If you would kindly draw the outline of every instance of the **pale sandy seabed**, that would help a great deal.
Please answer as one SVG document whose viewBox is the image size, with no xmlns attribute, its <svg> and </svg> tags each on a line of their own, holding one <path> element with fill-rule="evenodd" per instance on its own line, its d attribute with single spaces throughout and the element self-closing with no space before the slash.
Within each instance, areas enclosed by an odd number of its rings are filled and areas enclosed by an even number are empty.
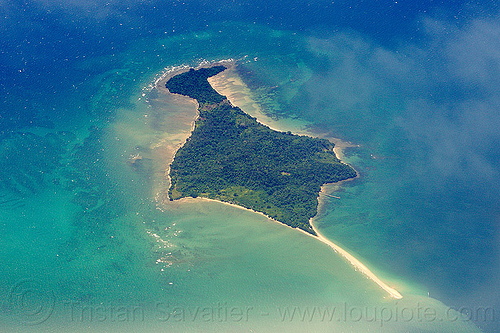
<svg viewBox="0 0 500 333">
<path fill-rule="evenodd" d="M 278 121 L 266 115 L 252 98 L 250 90 L 241 79 L 236 71 L 236 63 L 230 60 L 221 63 L 229 68 L 208 80 L 214 89 L 222 95 L 226 96 L 233 105 L 239 107 L 247 113 L 254 117 L 261 123 L 277 131 L 290 131 L 296 134 L 320 137 L 325 137 L 325 135 L 313 133 L 306 129 L 304 122 L 295 120 L 283 121 Z M 326 238 L 315 228 L 311 218 L 311 224 L 318 236 L 314 236 L 301 230 L 297 229 L 307 235 L 315 238 L 327 245 L 347 260 L 348 262 L 396 299 L 401 299 L 402 295 L 398 291 L 384 283 L 363 264 L 351 254 Z M 162 151 L 166 165 L 170 165 L 177 151 L 189 136 L 194 127 L 194 123 L 197 117 L 197 110 L 193 113 L 191 107 L 188 114 L 175 114 L 175 119 L 191 129 L 172 137 L 170 143 L 163 141 L 158 147 L 163 146 Z M 197 103 L 189 98 L 169 93 L 164 84 L 172 77 L 187 71 L 190 67 L 180 67 L 169 70 L 156 81 L 155 88 L 159 94 L 159 98 L 166 98 L 173 102 L 190 104 L 197 108 Z M 165 181 L 160 183 L 160 188 L 156 189 L 156 198 L 160 208 L 166 205 L 170 206 L 192 201 L 217 201 L 205 198 L 184 198 L 173 202 L 169 201 L 165 190 L 169 187 L 169 170 L 165 170 Z M 343 149 L 354 145 L 339 139 L 327 138 L 336 144 L 334 151 L 339 159 L 343 159 Z M 322 197 L 326 194 L 323 186 L 322 193 L 318 198 L 320 206 L 322 205 Z M 222 203 L 244 209 L 248 208 L 224 202 Z M 199 67 L 213 66 L 215 64 L 204 64 Z M 281 223 L 268 217 L 270 219 L 284 226 L 289 227 Z M 263 215 L 263 213 L 251 210 L 256 213 Z"/>
</svg>

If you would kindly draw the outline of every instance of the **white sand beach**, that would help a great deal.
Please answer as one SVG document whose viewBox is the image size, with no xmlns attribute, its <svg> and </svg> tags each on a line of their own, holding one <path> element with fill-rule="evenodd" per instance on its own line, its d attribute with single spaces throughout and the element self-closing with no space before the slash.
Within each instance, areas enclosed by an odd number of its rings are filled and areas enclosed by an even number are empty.
<svg viewBox="0 0 500 333">
<path fill-rule="evenodd" d="M 261 123 L 276 131 L 290 131 L 296 134 L 314 136 L 318 136 L 302 127 L 295 124 L 287 126 L 278 121 L 273 119 L 265 114 L 261 109 L 257 102 L 252 99 L 250 90 L 237 74 L 234 61 L 225 61 L 221 64 L 229 68 L 208 80 L 215 90 L 222 95 L 226 96 L 232 105 L 240 107 L 244 111 L 254 117 Z M 292 228 L 297 230 L 324 243 L 347 260 L 354 268 L 365 275 L 395 299 L 401 299 L 403 296 L 396 290 L 385 283 L 372 272 L 360 261 L 348 252 L 325 237 L 320 233 L 313 223 L 314 218 L 312 218 L 310 223 L 317 236 L 300 229 Z M 291 228 L 291 227 L 267 216 L 263 213 L 234 204 L 211 199 L 198 197 L 199 198 L 184 198 L 177 200 L 175 204 L 180 204 L 194 200 L 199 201 L 213 201 L 241 209 L 248 210 L 266 217 L 274 222 L 286 227 Z M 165 94 L 169 94 L 168 90 L 165 88 L 165 84 L 170 77 L 177 75 L 190 69 L 186 67 L 180 67 L 168 72 L 159 79 L 156 83 L 156 87 L 158 91 Z M 340 160 L 343 156 L 343 149 L 349 147 L 354 147 L 355 145 L 338 139 L 327 138 L 335 143 L 334 151 Z M 177 145 L 174 150 L 171 146 L 169 152 L 169 164 L 170 164 L 181 145 Z M 322 204 L 325 192 L 323 187 L 318 198 L 319 203 L 318 210 Z M 193 130 L 197 116 L 191 119 L 191 130 Z M 213 64 L 204 64 L 199 67 L 209 67 L 220 63 Z M 188 97 L 178 96 L 192 101 Z M 187 133 L 186 138 L 191 134 Z M 169 173 L 167 169 L 167 178 Z M 170 185 L 170 178 L 168 182 Z"/>
</svg>

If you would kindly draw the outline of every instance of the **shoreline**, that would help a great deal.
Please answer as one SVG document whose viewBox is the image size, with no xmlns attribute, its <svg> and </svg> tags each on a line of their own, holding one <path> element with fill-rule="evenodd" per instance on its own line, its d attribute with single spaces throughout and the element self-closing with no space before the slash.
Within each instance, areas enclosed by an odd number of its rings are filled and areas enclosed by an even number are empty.
<svg viewBox="0 0 500 333">
<path fill-rule="evenodd" d="M 226 97 L 229 102 L 234 106 L 238 107 L 251 116 L 255 118 L 261 124 L 266 126 L 275 131 L 282 132 L 286 132 L 288 129 L 281 127 L 270 117 L 263 113 L 258 104 L 250 98 L 246 92 L 238 94 L 239 93 L 233 93 L 228 86 L 231 85 L 247 88 L 239 76 L 236 72 L 236 61 L 227 66 L 226 70 L 212 77 L 208 78 L 208 81 L 214 90 L 215 90 L 220 94 Z M 250 105 L 242 106 L 242 100 L 238 101 L 237 97 L 250 104 L 253 110 L 248 110 Z M 306 134 L 301 133 L 302 135 Z"/>
<path fill-rule="evenodd" d="M 385 291 L 392 297 L 396 299 L 401 299 L 404 297 L 397 290 L 389 286 L 385 283 L 372 272 L 360 261 L 348 252 L 325 237 L 319 232 L 313 224 L 311 224 L 312 228 L 317 234 L 317 236 L 312 236 L 320 241 L 329 246 L 337 253 L 346 259 L 349 263 L 375 283 Z"/>
<path fill-rule="evenodd" d="M 331 248 L 343 257 L 353 266 L 374 282 L 391 296 L 396 299 L 401 299 L 403 296 L 396 290 L 383 282 L 362 263 L 351 254 L 322 235 L 314 225 L 313 221 L 318 215 L 318 213 L 324 202 L 323 198 L 326 193 L 325 186 L 334 184 L 338 185 L 344 182 L 353 180 L 359 178 L 359 172 L 353 168 L 356 172 L 356 177 L 333 183 L 324 184 L 321 189 L 318 195 L 318 206 L 316 215 L 308 221 L 316 236 L 304 230 L 292 227 L 270 217 L 261 212 L 238 205 L 233 203 L 202 197 L 193 198 L 187 197 L 175 200 L 180 204 L 190 201 L 203 201 L 220 203 L 259 214 L 276 223 L 301 232 L 320 241 Z M 235 94 L 231 94 L 228 87 L 228 83 L 235 82 L 242 87 L 246 87 L 235 71 L 236 61 L 232 59 L 217 62 L 201 64 L 194 69 L 205 68 L 219 65 L 223 65 L 228 69 L 208 79 L 211 86 L 220 94 L 226 97 L 233 106 L 239 107 L 247 113 L 256 118 L 258 122 L 276 131 L 284 132 L 290 129 L 277 128 L 268 123 L 274 123 L 277 122 L 263 113 L 257 103 L 247 96 L 244 96 L 245 100 L 253 105 L 254 112 L 250 113 L 244 110 L 235 99 Z M 187 66 L 172 67 L 173 68 L 165 73 L 155 82 L 154 86 L 159 92 L 181 97 L 185 100 L 193 101 L 193 99 L 186 96 L 170 93 L 165 86 L 166 82 L 173 76 L 186 72 L 193 67 Z M 342 158 L 344 157 L 343 150 L 349 147 L 357 147 L 351 143 L 343 141 L 337 138 L 331 138 L 320 135 L 314 135 L 311 131 L 303 130 L 298 131 L 294 129 L 292 133 L 302 135 L 313 135 L 317 137 L 324 137 L 334 142 L 333 150 L 337 158 L 343 163 Z M 170 175 L 170 166 L 174 159 L 178 149 L 182 148 L 182 143 L 174 149 L 172 157 L 169 160 L 168 166 L 165 172 L 169 187 L 171 183 Z M 191 130 L 187 137 L 189 137 L 194 129 L 196 119 L 200 116 L 198 111 L 196 116 L 191 123 Z M 167 189 L 166 196 L 166 200 L 170 200 Z M 232 81 L 227 78 L 232 74 Z M 197 111 L 199 105 L 195 100 Z"/>
<path fill-rule="evenodd" d="M 313 131 L 306 127 L 298 128 L 292 125 L 297 125 L 295 120 L 288 124 L 283 124 L 283 120 L 276 120 L 265 114 L 257 103 L 250 97 L 250 91 L 246 85 L 241 79 L 236 71 L 236 61 L 232 61 L 226 70 L 208 79 L 211 86 L 220 94 L 226 97 L 232 105 L 238 107 L 251 116 L 255 118 L 261 124 L 266 126 L 275 131 L 284 132 L 290 131 L 294 134 L 299 135 L 311 136 L 326 139 L 334 143 L 333 151 L 338 159 L 345 164 L 349 164 L 342 160 L 344 156 L 343 152 L 345 148 L 358 147 L 360 146 L 343 140 L 339 138 L 331 137 L 323 133 Z M 238 92 L 231 91 L 236 88 L 243 90 Z M 359 177 L 359 173 L 353 168 L 357 174 L 355 178 Z"/>
<path fill-rule="evenodd" d="M 171 183 L 170 174 L 170 166 L 173 161 L 178 150 L 185 143 L 186 139 L 190 136 L 199 113 L 198 110 L 198 105 L 197 101 L 186 96 L 175 94 L 171 94 L 166 87 L 166 82 L 172 77 L 187 71 L 189 70 L 190 66 L 182 65 L 169 68 L 170 69 L 165 68 L 165 72 L 161 74 L 159 78 L 155 80 L 152 89 L 157 91 L 159 95 L 168 96 L 173 98 L 175 102 L 182 104 L 187 104 L 189 103 L 193 105 L 195 110 L 193 119 L 189 119 L 190 128 L 189 133 L 178 137 L 180 143 L 175 144 L 171 143 L 167 144 L 158 142 L 157 147 L 164 145 L 167 151 L 164 161 L 166 164 L 166 169 L 162 170 L 163 178 L 167 180 L 167 183 L 161 182 L 158 189 L 154 188 L 154 198 L 157 204 L 157 209 L 163 212 L 165 211 L 164 207 L 169 200 L 168 193 L 168 189 Z M 167 191 L 163 190 L 163 186 L 167 187 Z"/>
<path fill-rule="evenodd" d="M 367 267 L 359 260 L 347 251 L 322 235 L 316 227 L 313 222 L 316 216 L 310 219 L 310 224 L 314 231 L 316 232 L 317 236 L 310 235 L 332 248 L 335 252 L 339 254 L 346 259 L 349 263 L 375 283 L 385 291 L 392 297 L 396 299 L 401 299 L 404 297 L 397 290 L 391 287 L 385 283 L 379 278 Z M 318 211 L 324 203 L 323 197 L 327 195 L 325 188 L 328 184 L 322 185 L 322 187 L 318 197 Z M 350 181 L 356 178 L 351 178 L 353 179 L 346 180 L 336 183 L 330 183 L 333 184 L 337 184 L 346 181 Z"/>
<path fill-rule="evenodd" d="M 195 99 L 179 94 L 170 93 L 166 87 L 166 83 L 170 78 L 188 71 L 192 68 L 198 69 L 201 68 L 206 68 L 218 65 L 223 65 L 226 67 L 231 67 L 235 65 L 236 60 L 232 59 L 227 59 L 216 62 L 201 62 L 198 66 L 194 67 L 187 65 L 174 66 L 165 68 L 165 71 L 155 80 L 151 90 L 156 90 L 161 95 L 171 96 L 177 102 L 181 104 L 192 104 L 194 107 L 194 117 L 189 120 L 190 128 L 189 132 L 182 136 L 179 144 L 171 144 L 166 146 L 171 154 L 172 155 L 165 158 L 165 162 L 168 167 L 163 171 L 164 177 L 167 181 L 166 185 L 167 190 L 159 189 L 154 195 L 155 200 L 158 204 L 157 209 L 164 211 L 164 206 L 171 202 L 168 194 L 168 189 L 171 183 L 170 174 L 170 167 L 178 150 L 184 145 L 186 140 L 190 137 L 195 127 L 195 123 L 199 116 L 199 104 Z"/>
</svg>

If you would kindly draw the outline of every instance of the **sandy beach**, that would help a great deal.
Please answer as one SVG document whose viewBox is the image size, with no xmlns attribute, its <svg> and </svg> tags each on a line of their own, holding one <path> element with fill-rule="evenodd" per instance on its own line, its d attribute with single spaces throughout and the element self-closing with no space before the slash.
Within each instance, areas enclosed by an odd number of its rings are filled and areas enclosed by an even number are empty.
<svg viewBox="0 0 500 333">
<path fill-rule="evenodd" d="M 277 121 L 268 116 L 262 111 L 260 107 L 251 97 L 250 90 L 244 83 L 236 72 L 236 64 L 233 63 L 224 71 L 208 79 L 209 82 L 214 89 L 220 94 L 227 97 L 231 104 L 240 108 L 250 115 L 256 118 L 258 122 L 276 131 L 286 131 L 291 130 L 285 127 Z M 297 134 L 306 134 L 304 133 L 299 133 L 293 132 Z"/>
<path fill-rule="evenodd" d="M 342 256 L 352 265 L 359 271 L 364 274 L 370 279 L 378 285 L 384 290 L 389 293 L 390 296 L 396 299 L 402 299 L 403 297 L 397 290 L 389 286 L 385 283 L 372 272 L 360 261 L 348 252 L 322 235 L 319 231 L 315 226 L 313 222 L 314 218 L 310 219 L 310 224 L 315 232 L 316 232 L 317 236 L 313 236 L 322 242 L 331 247 L 334 251 Z M 323 186 L 318 198 L 319 205 L 318 210 L 324 203 L 323 197 L 324 199 L 326 192 L 324 186 Z"/>
<path fill-rule="evenodd" d="M 222 62 L 202 64 L 196 68 L 209 67 L 220 64 L 227 66 L 226 70 L 213 77 L 209 78 L 209 82 L 216 91 L 222 95 L 226 96 L 232 105 L 239 107 L 244 111 L 254 117 L 261 123 L 277 131 L 290 131 L 295 134 L 322 137 L 326 138 L 335 143 L 334 152 L 341 161 L 343 157 L 343 149 L 357 146 L 339 139 L 326 137 L 324 135 L 313 133 L 301 126 L 285 126 L 265 114 L 260 107 L 251 97 L 251 93 L 249 89 L 240 78 L 236 71 L 236 63 L 232 60 L 227 60 Z M 253 212 L 264 216 L 270 220 L 281 225 L 301 232 L 320 241 L 330 247 L 337 253 L 346 259 L 354 268 L 362 273 L 379 286 L 391 296 L 396 299 L 401 299 L 402 295 L 396 290 L 386 284 L 381 280 L 362 263 L 351 254 L 322 235 L 313 224 L 314 218 L 310 219 L 310 224 L 317 235 L 316 236 L 298 228 L 293 228 L 267 216 L 263 213 L 231 203 L 207 198 L 197 197 L 199 198 L 182 198 L 176 201 L 175 205 L 195 200 L 200 201 L 216 202 Z M 155 82 L 155 88 L 161 93 L 179 98 L 186 102 L 197 103 L 192 99 L 180 95 L 170 94 L 165 87 L 165 83 L 173 76 L 180 74 L 189 70 L 187 66 L 173 68 L 165 73 Z M 174 158 L 176 151 L 181 147 L 183 143 L 173 146 L 170 145 L 168 151 L 168 167 L 166 171 L 166 178 L 168 182 L 166 189 L 170 186 L 169 167 Z M 163 188 L 162 200 L 157 200 L 160 204 L 173 205 L 174 203 L 168 201 L 168 196 L 167 191 Z M 318 197 L 318 210 L 322 207 L 326 193 L 324 185 Z M 189 137 L 194 127 L 198 114 L 194 117 L 190 117 L 191 125 L 191 131 L 183 135 L 184 139 L 183 142 Z M 353 178 L 345 181 L 350 181 L 356 178 Z M 356 177 L 360 177 L 358 173 Z M 340 184 L 340 182 L 333 184 Z"/>
<path fill-rule="evenodd" d="M 158 110 L 164 110 L 168 108 L 163 107 L 166 104 L 177 106 L 180 112 L 173 112 L 169 107 L 168 117 L 171 123 L 176 124 L 170 128 L 164 128 L 165 131 L 173 130 L 167 136 L 151 147 L 154 151 L 162 157 L 157 159 L 160 165 L 156 165 L 158 183 L 156 182 L 153 195 L 158 205 L 158 209 L 163 210 L 166 205 L 172 204 L 168 197 L 168 189 L 170 186 L 170 166 L 178 149 L 186 142 L 194 128 L 196 120 L 199 114 L 197 101 L 186 96 L 170 93 L 166 87 L 166 82 L 172 77 L 188 71 L 191 67 L 186 65 L 182 65 L 168 68 L 157 78 L 150 89 L 156 93 L 157 97 L 150 100 L 149 102 L 159 105 Z M 196 67 L 196 69 L 201 68 L 211 67 L 215 65 L 222 65 L 229 67 L 234 65 L 234 59 L 228 59 L 213 63 L 205 62 Z M 162 115 L 159 118 L 166 116 Z"/>
<path fill-rule="evenodd" d="M 398 291 L 393 288 L 389 286 L 380 279 L 373 273 L 362 263 L 356 258 L 352 255 L 334 243 L 327 239 L 312 225 L 313 228 L 317 234 L 317 239 L 331 247 L 333 250 L 341 255 L 346 259 L 358 270 L 364 274 L 370 279 L 378 285 L 384 290 L 392 297 L 396 299 L 402 299 L 403 297 Z"/>
</svg>

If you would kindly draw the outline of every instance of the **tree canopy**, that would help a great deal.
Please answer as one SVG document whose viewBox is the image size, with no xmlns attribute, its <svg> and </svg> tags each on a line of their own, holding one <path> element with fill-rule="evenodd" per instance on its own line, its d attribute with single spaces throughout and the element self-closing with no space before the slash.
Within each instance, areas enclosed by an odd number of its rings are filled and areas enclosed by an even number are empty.
<svg viewBox="0 0 500 333">
<path fill-rule="evenodd" d="M 170 92 L 196 98 L 199 103 L 199 116 L 195 124 L 195 128 L 186 142 L 177 152 L 170 168 L 171 185 L 169 191 L 170 200 L 175 200 L 184 197 L 204 197 L 232 203 L 261 212 L 268 216 L 292 227 L 296 227 L 315 234 L 309 223 L 310 218 L 316 215 L 318 203 L 317 198 L 322 185 L 355 177 L 356 173 L 354 169 L 338 160 L 333 150 L 334 144 L 327 140 L 272 130 L 230 103 L 225 97 L 217 93 L 208 83 L 207 78 L 217 74 L 224 70 L 223 65 L 210 68 L 194 69 L 171 78 L 166 85 Z"/>
</svg>

